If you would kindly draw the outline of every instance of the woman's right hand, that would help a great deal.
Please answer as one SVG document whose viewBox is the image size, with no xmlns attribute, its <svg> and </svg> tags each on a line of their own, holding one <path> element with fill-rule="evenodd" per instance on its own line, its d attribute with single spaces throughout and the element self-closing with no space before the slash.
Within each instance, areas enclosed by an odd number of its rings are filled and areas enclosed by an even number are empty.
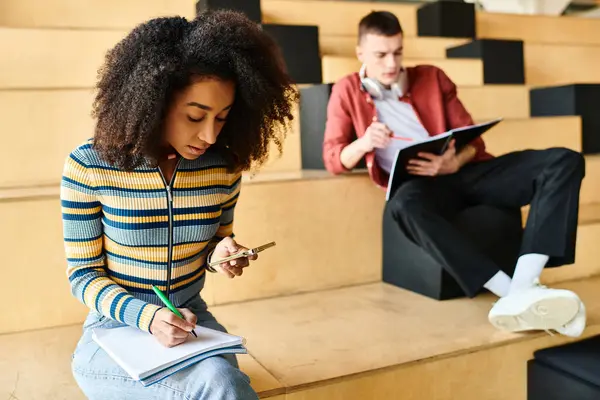
<svg viewBox="0 0 600 400">
<path fill-rule="evenodd" d="M 197 317 L 188 308 L 177 308 L 186 320 L 182 319 L 177 316 L 167 308 L 162 308 L 157 311 L 150 326 L 150 331 L 164 347 L 173 347 L 185 342 L 190 335 L 190 332 L 196 327 Z"/>
</svg>

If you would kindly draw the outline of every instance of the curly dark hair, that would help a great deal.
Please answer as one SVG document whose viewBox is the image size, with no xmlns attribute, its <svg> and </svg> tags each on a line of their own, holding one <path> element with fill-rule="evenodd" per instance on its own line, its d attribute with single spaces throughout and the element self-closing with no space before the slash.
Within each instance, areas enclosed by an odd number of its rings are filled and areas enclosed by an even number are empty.
<svg viewBox="0 0 600 400">
<path fill-rule="evenodd" d="M 136 27 L 106 55 L 105 63 L 100 70 L 96 96 L 92 114 L 97 120 L 93 146 L 106 161 L 124 170 L 131 170 L 147 161 L 157 166 L 164 120 L 173 95 L 190 84 L 193 76 L 204 76 L 233 81 L 236 86 L 235 100 L 227 120 L 213 148 L 223 154 L 231 170 L 242 171 L 258 166 L 268 159 L 270 143 L 275 143 L 281 153 L 286 130 L 293 118 L 292 111 L 299 94 L 287 73 L 279 49 L 272 38 L 256 24 L 240 13 L 229 11 L 207 11 L 190 21 L 181 17 L 169 17 L 152 19 Z"/>
</svg>

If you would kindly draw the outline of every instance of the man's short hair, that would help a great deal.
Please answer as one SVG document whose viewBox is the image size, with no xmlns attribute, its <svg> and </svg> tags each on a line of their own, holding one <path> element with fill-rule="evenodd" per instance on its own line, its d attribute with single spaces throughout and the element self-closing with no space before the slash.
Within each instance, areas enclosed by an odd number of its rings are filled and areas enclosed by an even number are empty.
<svg viewBox="0 0 600 400">
<path fill-rule="evenodd" d="M 362 18 L 359 24 L 358 41 L 360 43 L 363 37 L 368 33 L 385 36 L 392 36 L 403 33 L 401 25 L 397 17 L 393 13 L 385 11 L 374 11 Z"/>
</svg>

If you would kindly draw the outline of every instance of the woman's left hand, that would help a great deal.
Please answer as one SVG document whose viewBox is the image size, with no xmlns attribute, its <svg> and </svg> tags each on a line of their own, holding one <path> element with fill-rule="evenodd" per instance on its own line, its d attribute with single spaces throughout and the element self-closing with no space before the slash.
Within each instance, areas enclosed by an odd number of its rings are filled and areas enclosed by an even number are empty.
<svg viewBox="0 0 600 400">
<path fill-rule="evenodd" d="M 259 255 L 253 255 L 248 257 L 240 258 L 219 264 L 213 267 L 216 271 L 225 275 L 233 279 L 236 276 L 241 276 L 243 273 L 243 268 L 249 266 L 249 260 L 256 260 Z M 211 257 L 211 261 L 214 261 L 225 258 L 238 253 L 248 250 L 247 248 L 236 243 L 234 239 L 228 237 L 223 239 L 217 244 Z"/>
</svg>

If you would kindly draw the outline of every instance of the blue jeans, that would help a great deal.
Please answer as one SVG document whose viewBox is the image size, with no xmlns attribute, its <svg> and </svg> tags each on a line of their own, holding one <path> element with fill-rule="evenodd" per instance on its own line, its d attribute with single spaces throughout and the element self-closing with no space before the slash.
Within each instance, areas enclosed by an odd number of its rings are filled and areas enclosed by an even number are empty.
<svg viewBox="0 0 600 400">
<path fill-rule="evenodd" d="M 122 324 L 92 311 L 84 322 L 83 333 L 73 354 L 72 369 L 75 379 L 87 398 L 94 400 L 137 399 L 158 399 L 162 400 L 173 399 L 196 400 L 234 400 L 258 399 L 257 395 L 251 387 L 249 377 L 239 370 L 235 355 L 223 355 L 209 358 L 176 373 L 148 387 L 133 379 L 106 354 L 92 339 L 92 329 L 100 327 L 106 328 L 122 326 Z M 198 295 L 182 306 L 191 310 L 198 318 L 198 324 L 215 330 L 225 331 L 208 310 L 204 301 Z"/>
</svg>

